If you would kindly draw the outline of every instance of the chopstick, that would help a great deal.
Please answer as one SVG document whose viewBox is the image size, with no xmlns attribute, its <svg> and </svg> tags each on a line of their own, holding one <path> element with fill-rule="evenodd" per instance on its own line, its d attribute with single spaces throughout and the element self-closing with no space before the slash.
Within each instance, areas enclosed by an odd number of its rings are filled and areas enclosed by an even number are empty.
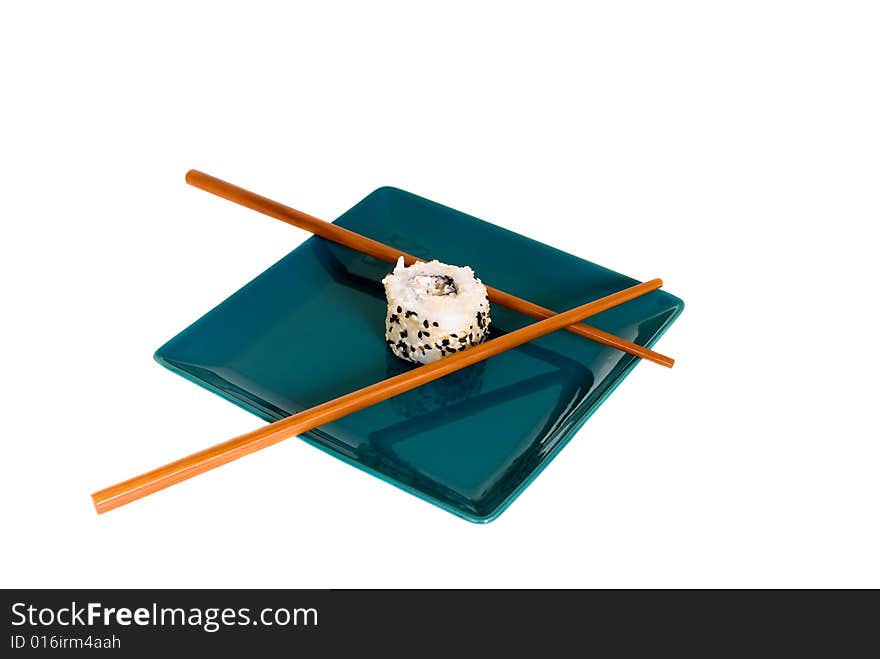
<svg viewBox="0 0 880 659">
<path fill-rule="evenodd" d="M 540 337 L 657 289 L 663 285 L 659 278 L 631 287 L 527 326 L 445 358 L 376 383 L 193 454 L 181 459 L 94 493 L 92 497 L 97 512 L 101 514 L 156 492 L 237 459 L 412 389 Z"/>
<path fill-rule="evenodd" d="M 394 265 L 399 256 L 403 256 L 406 265 L 423 260 L 416 257 L 337 225 L 325 221 L 200 171 L 194 169 L 187 172 L 185 181 L 190 185 L 315 234 Z M 674 365 L 674 359 L 591 326 L 578 323 L 565 328 L 569 331 L 630 354 L 670 368 Z M 552 317 L 556 312 L 526 300 L 487 285 L 490 301 L 537 319 Z"/>
</svg>

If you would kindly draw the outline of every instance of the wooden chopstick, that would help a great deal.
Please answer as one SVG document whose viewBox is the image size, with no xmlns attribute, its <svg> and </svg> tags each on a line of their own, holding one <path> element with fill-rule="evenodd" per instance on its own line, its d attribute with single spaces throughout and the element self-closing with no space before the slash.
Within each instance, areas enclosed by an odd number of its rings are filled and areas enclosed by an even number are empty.
<svg viewBox="0 0 880 659">
<path fill-rule="evenodd" d="M 657 289 L 663 284 L 659 278 L 631 287 L 527 326 L 427 365 L 422 366 L 337 398 L 168 464 L 94 493 L 92 497 L 96 510 L 100 514 L 121 506 L 239 458 L 407 391 L 535 339 Z M 377 344 L 377 350 L 384 349 L 384 345 Z"/>
<path fill-rule="evenodd" d="M 403 256 L 407 266 L 421 259 L 337 225 L 333 224 L 197 170 L 192 169 L 186 175 L 186 182 L 193 186 L 325 238 L 392 264 L 396 263 L 399 256 Z M 569 331 L 630 354 L 670 368 L 674 365 L 674 359 L 591 326 L 578 323 L 565 328 Z M 490 301 L 537 319 L 553 316 L 556 312 L 487 285 Z"/>
</svg>

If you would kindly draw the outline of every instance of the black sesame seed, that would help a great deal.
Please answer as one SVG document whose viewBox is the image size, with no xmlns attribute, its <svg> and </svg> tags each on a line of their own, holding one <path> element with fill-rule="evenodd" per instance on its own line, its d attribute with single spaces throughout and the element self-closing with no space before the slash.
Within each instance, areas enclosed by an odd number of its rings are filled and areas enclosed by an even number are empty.
<svg viewBox="0 0 880 659">
<path fill-rule="evenodd" d="M 392 314 L 389 319 L 390 324 L 391 323 L 398 323 L 399 325 L 400 320 L 397 314 Z"/>
<path fill-rule="evenodd" d="M 451 346 L 447 346 L 446 349 L 447 351 L 455 353 L 457 349 Z"/>
<path fill-rule="evenodd" d="M 424 320 L 423 323 L 424 327 L 427 328 L 429 327 L 429 322 L 428 320 Z"/>
<path fill-rule="evenodd" d="M 431 350 L 433 347 L 433 346 L 429 344 L 426 344 L 422 347 L 427 350 Z"/>
<path fill-rule="evenodd" d="M 402 311 L 402 307 L 401 306 L 397 306 L 397 312 L 399 315 Z"/>
<path fill-rule="evenodd" d="M 412 311 L 408 310 L 405 314 L 405 317 L 408 318 L 411 316 L 418 316 L 417 312 Z"/>
<path fill-rule="evenodd" d="M 417 335 L 420 340 L 422 337 L 422 331 L 418 331 L 418 335 Z"/>
<path fill-rule="evenodd" d="M 442 345 L 446 346 L 450 343 L 449 339 L 443 339 L 441 343 L 442 343 Z"/>
<path fill-rule="evenodd" d="M 406 330 L 402 330 L 400 333 L 400 337 L 402 338 L 406 338 L 408 335 L 408 331 Z"/>
<path fill-rule="evenodd" d="M 453 333 L 452 332 L 449 336 L 453 338 L 458 338 L 458 335 Z"/>
<path fill-rule="evenodd" d="M 439 323 L 436 321 L 434 321 L 433 324 L 434 327 L 439 327 Z"/>
<path fill-rule="evenodd" d="M 421 334 L 426 337 L 430 337 L 430 336 L 429 332 L 425 331 L 424 330 Z"/>
</svg>

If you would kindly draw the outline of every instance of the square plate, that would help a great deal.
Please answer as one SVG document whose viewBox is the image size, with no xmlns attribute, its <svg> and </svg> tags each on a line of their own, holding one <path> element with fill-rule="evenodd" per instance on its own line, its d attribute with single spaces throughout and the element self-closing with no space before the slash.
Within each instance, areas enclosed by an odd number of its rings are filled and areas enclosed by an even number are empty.
<svg viewBox="0 0 880 659">
<path fill-rule="evenodd" d="M 562 330 L 300 436 L 312 445 L 472 522 L 487 522 L 497 517 L 532 481 L 635 365 L 639 359 Z M 162 346 L 154 355 L 159 363 L 270 422 L 415 367 L 391 355 L 384 343 L 385 298 L 380 280 L 391 270 L 389 264 L 314 236 Z M 335 223 L 423 258 L 473 267 L 482 281 L 560 312 L 633 285 L 638 281 L 400 189 L 383 186 L 338 218 Z M 682 311 L 683 301 L 663 291 L 656 291 L 590 318 L 587 323 L 642 345 L 652 346 Z M 492 304 L 493 336 L 533 323 L 531 318 Z"/>
</svg>

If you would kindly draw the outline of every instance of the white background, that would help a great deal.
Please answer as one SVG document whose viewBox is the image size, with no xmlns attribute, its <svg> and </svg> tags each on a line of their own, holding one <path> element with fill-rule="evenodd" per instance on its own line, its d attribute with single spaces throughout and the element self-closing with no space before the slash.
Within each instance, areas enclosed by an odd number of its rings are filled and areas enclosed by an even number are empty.
<svg viewBox="0 0 880 659">
<path fill-rule="evenodd" d="M 880 26 L 876 4 L 839 2 L 507 3 L 236 3 L 32 3 L 0 8 L 0 221 L 2 225 L 2 457 L 0 461 L 0 585 L 119 587 L 539 587 L 880 586 L 877 372 L 876 228 L 880 214 Z M 641 363 L 550 466 L 496 523 L 474 526 L 293 440 L 101 517 L 91 508 L 90 492 L 260 425 L 256 418 L 161 368 L 150 359 L 156 347 L 300 243 L 304 233 L 184 185 L 184 172 L 196 167 L 330 220 L 381 184 L 402 187 L 641 279 L 660 276 L 688 307 L 657 348 L 678 358 L 674 370 Z"/>
</svg>

